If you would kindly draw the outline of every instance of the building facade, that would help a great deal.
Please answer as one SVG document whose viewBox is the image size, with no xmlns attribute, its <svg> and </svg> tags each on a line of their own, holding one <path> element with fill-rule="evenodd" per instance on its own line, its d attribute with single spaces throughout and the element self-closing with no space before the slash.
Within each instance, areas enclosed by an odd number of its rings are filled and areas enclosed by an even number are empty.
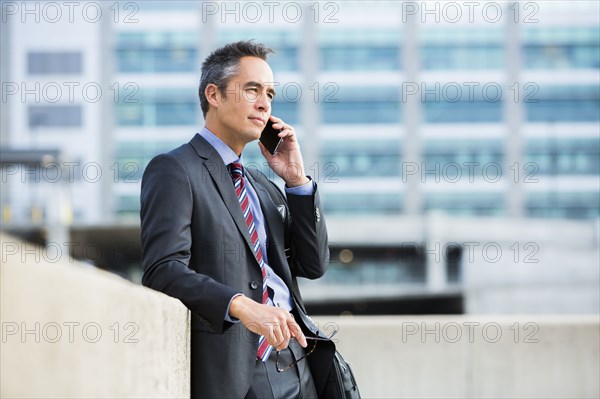
<svg viewBox="0 0 600 399">
<path fill-rule="evenodd" d="M 188 141 L 203 125 L 197 94 L 201 61 L 216 47 L 235 40 L 254 39 L 277 50 L 271 61 L 278 93 L 272 112 L 296 127 L 310 174 L 318 181 L 325 210 L 334 226 L 332 282 L 347 283 L 348 265 L 355 264 L 355 285 L 386 269 L 389 281 L 436 287 L 423 253 L 409 247 L 428 240 L 423 234 L 404 235 L 392 244 L 382 237 L 431 214 L 478 218 L 598 221 L 600 214 L 600 70 L 599 5 L 595 2 L 377 2 L 366 5 L 359 2 L 105 2 L 54 3 L 2 1 L 2 148 L 9 150 L 58 150 L 62 156 L 54 163 L 29 166 L 12 162 L 3 162 L 2 226 L 44 225 L 56 207 L 46 194 L 60 183 L 63 212 L 52 220 L 74 225 L 137 225 L 142 171 L 152 157 Z M 359 231 L 363 220 L 376 220 L 380 234 L 363 234 L 357 244 L 352 233 L 335 225 L 353 219 Z M 256 146 L 250 145 L 244 155 L 246 162 L 270 174 Z M 444 285 L 463 282 L 457 265 L 444 260 Z"/>
</svg>

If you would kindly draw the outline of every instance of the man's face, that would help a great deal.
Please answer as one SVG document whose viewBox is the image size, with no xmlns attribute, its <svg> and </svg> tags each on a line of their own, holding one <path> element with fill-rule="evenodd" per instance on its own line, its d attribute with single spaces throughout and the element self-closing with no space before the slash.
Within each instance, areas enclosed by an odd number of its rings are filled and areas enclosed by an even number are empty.
<svg viewBox="0 0 600 399">
<path fill-rule="evenodd" d="M 217 120 L 222 131 L 233 144 L 244 146 L 248 143 L 258 139 L 271 114 L 271 103 L 275 94 L 273 86 L 274 82 L 273 74 L 268 64 L 262 59 L 255 57 L 244 57 L 240 59 L 239 73 L 230 79 L 225 93 L 221 93 L 219 105 L 215 110 L 217 114 Z"/>
</svg>

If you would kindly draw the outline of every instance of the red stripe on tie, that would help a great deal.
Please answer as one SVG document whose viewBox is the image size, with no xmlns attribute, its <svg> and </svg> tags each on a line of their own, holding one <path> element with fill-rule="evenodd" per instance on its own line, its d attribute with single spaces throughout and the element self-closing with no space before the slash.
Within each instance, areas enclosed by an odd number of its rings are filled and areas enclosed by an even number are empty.
<svg viewBox="0 0 600 399">
<path fill-rule="evenodd" d="M 241 195 L 245 188 L 245 181 L 243 177 L 243 167 L 240 163 L 234 162 L 227 166 L 228 167 L 234 183 L 235 191 L 238 197 L 238 201 L 242 210 L 242 214 L 247 214 L 245 221 L 250 233 L 250 228 L 254 220 L 253 214 L 251 209 L 247 190 L 245 196 L 242 200 Z M 251 235 L 251 239 L 255 255 L 260 267 L 263 280 L 263 282 L 267 279 L 267 275 L 262 248 L 260 244 L 259 236 L 255 225 Z M 257 357 L 261 359 L 263 362 L 266 361 L 270 352 L 268 341 L 264 338 L 257 351 Z M 266 284 L 263 284 L 262 303 L 265 304 L 268 299 L 268 292 Z"/>
</svg>

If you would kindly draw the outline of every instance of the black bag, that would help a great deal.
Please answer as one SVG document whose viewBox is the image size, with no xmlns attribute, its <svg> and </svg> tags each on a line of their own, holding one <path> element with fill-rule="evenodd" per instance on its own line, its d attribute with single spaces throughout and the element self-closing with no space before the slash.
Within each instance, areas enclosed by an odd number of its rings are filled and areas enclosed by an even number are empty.
<svg viewBox="0 0 600 399">
<path fill-rule="evenodd" d="M 336 350 L 333 360 L 333 364 L 325 386 L 325 390 L 323 394 L 323 398 L 332 399 L 350 399 L 361 398 L 361 396 L 354 375 L 350 366 L 344 359 L 340 353 Z"/>
</svg>

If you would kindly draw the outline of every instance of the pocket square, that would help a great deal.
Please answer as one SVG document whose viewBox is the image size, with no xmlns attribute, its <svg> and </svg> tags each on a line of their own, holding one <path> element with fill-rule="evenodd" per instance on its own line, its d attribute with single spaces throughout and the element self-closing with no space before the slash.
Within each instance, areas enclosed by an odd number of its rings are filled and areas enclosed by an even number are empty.
<svg viewBox="0 0 600 399">
<path fill-rule="evenodd" d="M 286 207 L 283 205 L 277 205 L 277 208 L 281 216 L 283 221 L 287 220 L 286 219 Z"/>
</svg>

